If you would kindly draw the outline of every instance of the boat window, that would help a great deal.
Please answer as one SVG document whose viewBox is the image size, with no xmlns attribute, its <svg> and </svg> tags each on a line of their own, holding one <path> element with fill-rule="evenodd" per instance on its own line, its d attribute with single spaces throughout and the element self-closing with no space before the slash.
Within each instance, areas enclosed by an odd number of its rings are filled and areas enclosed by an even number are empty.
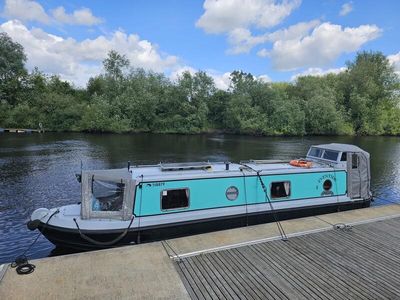
<svg viewBox="0 0 400 300">
<path fill-rule="evenodd" d="M 124 194 L 124 183 L 111 182 L 100 180 L 92 179 L 92 211 L 120 211 L 122 210 Z"/>
<path fill-rule="evenodd" d="M 347 161 L 347 153 L 345 152 L 343 152 L 341 156 L 341 161 Z"/>
<path fill-rule="evenodd" d="M 337 161 L 338 155 L 339 153 L 335 151 L 327 150 L 325 150 L 323 155 L 323 159 L 334 161 Z"/>
<path fill-rule="evenodd" d="M 323 152 L 323 150 L 318 148 L 312 147 L 311 148 L 308 155 L 314 157 L 321 157 Z"/>
<path fill-rule="evenodd" d="M 288 181 L 285 181 L 281 182 L 272 182 L 271 185 L 271 198 L 285 198 L 290 196 L 290 182 Z"/>
<path fill-rule="evenodd" d="M 358 155 L 356 154 L 352 154 L 352 169 L 357 169 L 358 167 Z"/>
<path fill-rule="evenodd" d="M 179 189 L 163 190 L 161 193 L 161 210 L 180 209 L 189 207 L 189 189 L 185 188 L 186 189 Z"/>
</svg>

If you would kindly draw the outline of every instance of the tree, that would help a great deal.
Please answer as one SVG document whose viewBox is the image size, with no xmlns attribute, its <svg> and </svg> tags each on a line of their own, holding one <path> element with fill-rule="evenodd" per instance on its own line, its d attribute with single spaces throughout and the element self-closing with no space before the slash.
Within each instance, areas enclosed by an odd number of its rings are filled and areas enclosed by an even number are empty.
<svg viewBox="0 0 400 300">
<path fill-rule="evenodd" d="M 293 98 L 300 98 L 305 115 L 305 131 L 309 134 L 329 134 L 327 135 L 344 133 L 345 129 L 348 130 L 349 125 L 345 123 L 345 119 L 342 115 L 342 111 L 338 110 L 339 105 L 336 100 L 336 93 L 333 84 L 334 79 L 330 76 L 302 76 L 297 79 L 295 85 L 291 91 Z"/>
<path fill-rule="evenodd" d="M 103 65 L 106 72 L 106 75 L 114 79 L 115 80 L 121 79 L 123 76 L 124 69 L 128 68 L 130 63 L 129 62 L 125 55 L 122 55 L 117 52 L 113 50 L 111 50 L 108 54 L 107 58 L 103 61 Z"/>
<path fill-rule="evenodd" d="M 0 100 L 14 106 L 20 99 L 20 95 L 23 88 L 22 85 L 24 77 L 28 74 L 24 66 L 26 58 L 23 47 L 18 43 L 13 41 L 6 33 L 2 32 L 0 35 Z"/>
<path fill-rule="evenodd" d="M 357 54 L 356 59 L 352 62 L 347 62 L 348 70 L 346 78 L 346 94 L 344 94 L 344 101 L 348 106 L 348 110 L 354 123 L 356 133 L 361 134 L 380 134 L 384 133 L 385 121 L 383 111 L 389 109 L 394 109 L 398 105 L 399 83 L 398 78 L 393 68 L 387 58 L 380 52 L 368 52 L 364 51 Z"/>
</svg>

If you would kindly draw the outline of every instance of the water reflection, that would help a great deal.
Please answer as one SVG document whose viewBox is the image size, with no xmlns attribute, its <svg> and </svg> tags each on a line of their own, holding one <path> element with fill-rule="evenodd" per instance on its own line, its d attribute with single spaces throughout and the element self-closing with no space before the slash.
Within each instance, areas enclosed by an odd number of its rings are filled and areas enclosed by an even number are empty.
<svg viewBox="0 0 400 300">
<path fill-rule="evenodd" d="M 113 168 L 126 166 L 128 160 L 135 164 L 146 164 L 162 162 L 213 161 L 235 161 L 251 159 L 290 159 L 304 156 L 310 145 L 334 142 L 355 144 L 371 153 L 372 189 L 376 195 L 393 202 L 400 198 L 400 173 L 397 160 L 400 155 L 400 146 L 399 139 L 395 137 L 315 137 L 293 138 L 272 138 L 226 135 L 219 134 L 209 135 L 168 135 L 146 134 L 119 135 L 109 134 L 53 133 L 27 135 L 0 134 L 0 263 L 10 261 L 35 238 L 36 232 L 27 231 L 25 224 L 33 210 L 40 207 L 52 207 L 78 202 L 80 197 L 80 187 L 73 174 L 79 171 L 82 160 L 84 168 L 91 169 Z M 41 236 L 28 255 L 34 258 L 63 253 L 62 249 L 57 249 Z M 382 200 L 377 200 L 374 205 L 387 204 Z"/>
</svg>

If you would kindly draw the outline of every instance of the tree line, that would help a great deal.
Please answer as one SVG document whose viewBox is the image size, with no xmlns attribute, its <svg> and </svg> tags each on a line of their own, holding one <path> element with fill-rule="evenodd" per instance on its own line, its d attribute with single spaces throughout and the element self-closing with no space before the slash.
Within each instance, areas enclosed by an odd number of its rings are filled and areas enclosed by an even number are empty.
<svg viewBox="0 0 400 300">
<path fill-rule="evenodd" d="M 5 33 L 0 33 L 0 127 L 37 128 L 40 122 L 47 130 L 62 131 L 118 132 L 196 133 L 218 131 L 241 134 L 264 135 L 400 135 L 400 81 L 386 57 L 381 52 L 360 52 L 353 61 L 348 62 L 346 70 L 340 73 L 321 76 L 300 76 L 293 82 L 266 83 L 256 79 L 252 74 L 241 71 L 232 71 L 230 88 L 226 91 L 217 89 L 212 78 L 202 71 L 192 74 L 186 71 L 174 82 L 163 74 L 130 67 L 128 58 L 112 50 L 103 62 L 104 73 L 89 79 L 86 88 L 78 88 L 56 76 L 49 76 L 36 69 L 28 73 L 25 64 L 27 59 L 22 46 L 14 41 Z"/>
</svg>

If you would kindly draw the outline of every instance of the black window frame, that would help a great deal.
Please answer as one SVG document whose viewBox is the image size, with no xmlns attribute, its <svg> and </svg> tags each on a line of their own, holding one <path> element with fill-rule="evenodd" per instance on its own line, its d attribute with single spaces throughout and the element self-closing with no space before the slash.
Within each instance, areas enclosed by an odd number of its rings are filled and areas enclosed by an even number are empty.
<svg viewBox="0 0 400 300">
<path fill-rule="evenodd" d="M 359 158 L 358 154 L 354 153 L 352 153 L 352 158 L 351 163 L 352 169 L 358 169 L 359 167 Z M 356 165 L 355 163 L 356 161 Z M 355 158 L 357 159 L 354 159 Z"/>
<path fill-rule="evenodd" d="M 347 152 L 342 152 L 340 161 L 343 162 L 347 162 Z"/>
<path fill-rule="evenodd" d="M 160 207 L 161 211 L 181 210 L 191 207 L 190 206 L 190 190 L 188 187 L 184 187 L 182 188 L 175 188 L 165 189 L 161 190 L 160 195 Z M 163 194 L 166 190 L 167 194 L 169 191 L 175 191 L 178 190 L 183 190 L 186 192 L 187 198 L 187 206 L 182 206 L 171 208 L 163 208 L 163 199 L 164 195 Z"/>
<path fill-rule="evenodd" d="M 291 181 L 289 180 L 285 180 L 283 181 L 275 181 L 270 183 L 270 193 L 271 199 L 287 199 L 291 197 L 292 188 L 291 187 Z M 289 194 L 285 196 L 281 196 L 279 197 L 273 196 L 272 190 L 273 184 L 284 183 L 282 184 L 286 183 L 287 181 L 289 184 Z"/>
</svg>

